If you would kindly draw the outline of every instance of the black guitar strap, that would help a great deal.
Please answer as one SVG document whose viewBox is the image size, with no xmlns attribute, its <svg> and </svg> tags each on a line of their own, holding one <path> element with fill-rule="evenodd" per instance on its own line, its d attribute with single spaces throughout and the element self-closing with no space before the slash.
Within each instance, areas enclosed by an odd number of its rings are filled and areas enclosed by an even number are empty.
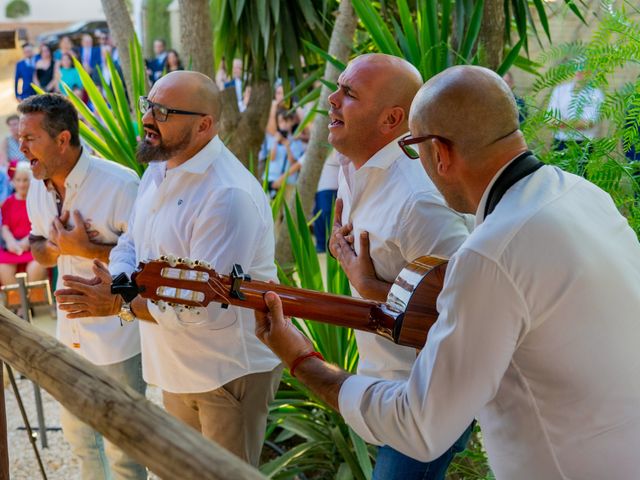
<svg viewBox="0 0 640 480">
<path fill-rule="evenodd" d="M 520 155 L 505 168 L 493 185 L 489 193 L 485 207 L 484 218 L 491 214 L 509 188 L 523 178 L 533 173 L 543 166 L 544 164 L 537 159 L 529 150 Z"/>
</svg>

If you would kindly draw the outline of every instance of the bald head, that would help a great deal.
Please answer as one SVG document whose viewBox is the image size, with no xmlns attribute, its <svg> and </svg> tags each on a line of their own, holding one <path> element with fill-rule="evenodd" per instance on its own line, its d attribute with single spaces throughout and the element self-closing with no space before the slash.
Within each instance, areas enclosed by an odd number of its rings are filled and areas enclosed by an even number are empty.
<svg viewBox="0 0 640 480">
<path fill-rule="evenodd" d="M 362 165 L 378 151 L 408 130 L 408 115 L 412 100 L 422 84 L 422 78 L 417 69 L 404 59 L 384 54 L 366 54 L 358 57 L 351 61 L 338 80 L 338 90 L 329 96 L 330 110 L 329 141 L 337 151 L 349 158 L 357 168 Z"/>
<path fill-rule="evenodd" d="M 433 77 L 420 89 L 413 102 L 410 113 L 410 126 L 414 135 L 432 134 L 447 138 L 452 141 L 462 155 L 476 151 L 493 144 L 497 141 L 515 133 L 519 128 L 518 112 L 514 97 L 508 85 L 494 72 L 486 68 L 474 66 L 456 66 L 448 69 Z"/>
<path fill-rule="evenodd" d="M 377 94 L 380 104 L 386 106 L 401 106 L 408 113 L 412 102 L 416 94 L 422 85 L 423 81 L 420 73 L 411 63 L 401 58 L 385 54 L 363 54 L 350 62 L 347 69 L 357 69 L 370 76 L 372 90 Z"/>
<path fill-rule="evenodd" d="M 220 113 L 220 104 L 219 91 L 214 81 L 210 78 L 202 73 L 191 71 L 174 71 L 160 78 L 153 86 L 150 96 L 159 92 L 171 99 L 170 104 L 172 108 L 209 114 L 213 117 L 215 122 L 218 121 Z"/>
</svg>

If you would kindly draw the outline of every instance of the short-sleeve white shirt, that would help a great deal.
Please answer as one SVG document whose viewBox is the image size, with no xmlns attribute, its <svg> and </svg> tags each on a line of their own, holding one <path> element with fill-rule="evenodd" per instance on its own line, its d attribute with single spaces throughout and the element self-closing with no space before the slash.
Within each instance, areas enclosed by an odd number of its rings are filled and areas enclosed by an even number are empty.
<svg viewBox="0 0 640 480">
<path fill-rule="evenodd" d="M 133 171 L 113 162 L 90 156 L 84 149 L 78 161 L 65 180 L 65 197 L 60 211 L 79 211 L 83 218 L 90 221 L 92 229 L 100 234 L 93 240 L 98 243 L 116 244 L 120 235 L 126 231 L 128 221 L 136 196 L 139 178 Z M 67 319 L 66 313 L 58 309 L 57 336 L 60 341 L 96 365 L 105 365 L 120 362 L 140 353 L 140 339 L 137 321 L 123 324 L 117 316 Z M 27 197 L 27 208 L 32 227 L 31 234 L 36 237 L 48 238 L 51 223 L 58 215 L 57 195 L 40 180 L 32 180 Z M 57 288 L 62 288 L 62 275 L 76 275 L 89 278 L 94 276 L 92 268 L 93 260 L 78 256 L 60 255 L 57 262 L 58 270 Z M 68 224 L 73 226 L 72 214 Z"/>
<path fill-rule="evenodd" d="M 356 171 L 346 157 L 340 157 L 341 165 L 339 176 L 338 197 L 343 200 L 342 224 L 353 223 L 356 253 L 360 254 L 359 236 L 362 231 L 369 232 L 370 252 L 377 276 L 390 284 L 408 263 L 423 255 L 436 255 L 449 258 L 465 240 L 469 233 L 470 217 L 457 213 L 446 205 L 444 200 L 423 169 L 419 161 L 409 159 L 394 140 L 381 149 Z M 358 373 L 388 379 L 403 379 L 408 377 L 417 354 L 416 349 L 402 346 L 374 334 L 357 331 L 356 336 L 359 352 Z"/>
<path fill-rule="evenodd" d="M 110 269 L 112 274 L 131 273 L 140 261 L 157 259 L 164 254 L 208 261 L 218 273 L 228 274 L 237 263 L 256 280 L 275 280 L 273 219 L 266 195 L 255 178 L 224 145 L 217 135 L 198 153 L 180 166 L 167 170 L 165 162 L 152 162 L 143 176 L 128 233 L 122 237 L 111 253 Z M 223 309 L 219 303 L 211 303 L 208 307 L 182 311 L 172 308 L 161 311 L 156 304 L 148 302 L 149 311 L 157 322 L 140 322 L 142 348 L 143 374 L 146 381 L 172 393 L 200 393 L 210 391 L 244 375 L 272 370 L 281 362 L 255 335 L 255 320 L 253 311 L 233 306 Z"/>
</svg>

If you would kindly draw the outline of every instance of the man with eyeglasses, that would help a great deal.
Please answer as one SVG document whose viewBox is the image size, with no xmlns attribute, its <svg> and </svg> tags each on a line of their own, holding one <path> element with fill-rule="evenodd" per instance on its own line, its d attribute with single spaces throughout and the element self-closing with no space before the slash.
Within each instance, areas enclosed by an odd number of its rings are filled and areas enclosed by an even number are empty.
<svg viewBox="0 0 640 480">
<path fill-rule="evenodd" d="M 162 388 L 164 405 L 168 412 L 246 461 L 257 466 L 264 438 L 268 408 L 279 384 L 282 368 L 280 361 L 254 335 L 254 316 L 250 310 L 213 303 L 205 308 L 184 309 L 154 304 L 140 297 L 126 298 L 111 294 L 112 275 L 131 274 L 140 261 L 156 259 L 165 254 L 207 262 L 218 272 L 227 274 L 236 263 L 255 279 L 267 280 L 276 279 L 272 214 L 265 194 L 255 178 L 225 146 L 217 134 L 220 109 L 219 93 L 212 80 L 198 72 L 178 71 L 162 77 L 153 86 L 148 97 L 139 99 L 145 135 L 137 151 L 138 161 L 149 165 L 142 180 L 127 234 L 121 238 L 110 257 L 109 269 L 96 261 L 94 279 L 64 278 L 68 289 L 57 294 L 61 307 L 73 317 L 120 314 L 121 320 L 140 319 L 143 371 L 145 380 Z"/>
<path fill-rule="evenodd" d="M 341 155 L 341 163 L 334 231 L 329 243 L 330 250 L 346 272 L 355 295 L 384 302 L 392 282 L 405 265 L 420 256 L 430 254 L 450 258 L 470 234 L 464 216 L 449 208 L 418 162 L 410 158 L 398 145 L 398 140 L 407 135 L 409 106 L 423 82 L 419 72 L 405 60 L 387 55 L 371 54 L 354 59 L 338 79 L 338 90 L 329 96 L 330 108 L 329 141 Z M 355 332 L 359 353 L 358 373 L 390 380 L 404 380 L 408 377 L 416 357 L 416 350 L 396 344 L 379 336 L 364 332 Z M 471 428 L 439 458 L 432 462 L 422 462 L 409 457 L 386 445 L 379 447 L 373 478 L 382 480 L 443 479 L 455 453 L 464 450 Z"/>
<path fill-rule="evenodd" d="M 33 95 L 19 104 L 20 120 L 19 127 L 20 149 L 29 161 L 34 178 L 28 191 L 27 208 L 31 223 L 30 248 L 35 260 L 47 267 L 57 266 L 59 274 L 56 288 L 62 288 L 62 275 L 92 275 L 93 259 L 108 261 L 109 253 L 125 230 L 136 197 L 139 180 L 134 172 L 114 162 L 91 156 L 80 144 L 78 112 L 67 98 L 58 94 Z M 109 317 L 99 316 L 77 320 L 70 315 L 58 304 L 56 335 L 61 342 L 108 374 L 115 380 L 144 394 L 146 387 L 142 377 L 140 337 L 137 322 L 121 325 L 115 313 Z M 146 469 L 101 435 L 62 407 L 60 417 L 63 434 L 80 462 L 81 479 L 86 480 L 103 480 L 112 479 L 142 480 L 147 478 Z"/>
<path fill-rule="evenodd" d="M 296 376 L 343 415 L 347 423 L 367 441 L 390 444 L 409 455 L 426 460 L 437 457 L 477 417 L 492 470 L 498 480 L 638 478 L 637 448 L 640 443 L 640 318 L 640 246 L 637 237 L 608 194 L 582 178 L 540 163 L 529 151 L 519 126 L 517 105 L 508 86 L 496 73 L 481 67 L 455 66 L 431 78 L 419 91 L 411 107 L 409 122 L 412 138 L 404 140 L 419 150 L 421 163 L 449 204 L 457 210 L 476 214 L 476 228 L 451 259 L 437 303 L 439 318 L 431 329 L 408 379 L 394 382 L 363 376 L 352 376 L 310 354 L 311 342 L 287 322 L 275 292 L 264 295 L 272 314 L 257 314 L 257 334 L 289 365 L 296 363 Z"/>
</svg>

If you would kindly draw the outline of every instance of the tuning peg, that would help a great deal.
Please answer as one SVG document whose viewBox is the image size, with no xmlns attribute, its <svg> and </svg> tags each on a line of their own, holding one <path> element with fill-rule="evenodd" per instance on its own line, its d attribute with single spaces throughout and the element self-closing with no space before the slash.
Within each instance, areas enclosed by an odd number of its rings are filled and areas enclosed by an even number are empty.
<svg viewBox="0 0 640 480">
<path fill-rule="evenodd" d="M 192 269 L 195 263 L 192 259 L 188 258 L 184 258 L 183 261 L 183 263 L 188 267 Z"/>
<path fill-rule="evenodd" d="M 168 256 L 163 256 L 165 257 L 165 261 L 172 267 L 175 267 L 177 263 L 177 260 L 175 256 L 171 255 L 166 255 Z"/>
<path fill-rule="evenodd" d="M 167 304 L 165 301 L 161 300 L 160 299 L 157 303 L 157 305 L 161 312 L 165 312 L 167 308 Z"/>
</svg>

